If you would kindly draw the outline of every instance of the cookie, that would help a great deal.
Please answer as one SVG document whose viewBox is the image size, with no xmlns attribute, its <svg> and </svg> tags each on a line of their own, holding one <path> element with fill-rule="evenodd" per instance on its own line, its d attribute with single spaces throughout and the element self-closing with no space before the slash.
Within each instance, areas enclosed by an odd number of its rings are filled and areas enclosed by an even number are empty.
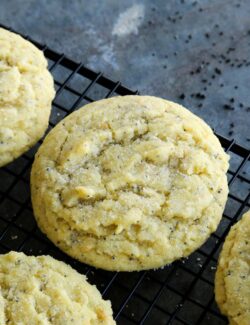
<svg viewBox="0 0 250 325">
<path fill-rule="evenodd" d="M 47 69 L 47 62 L 42 52 L 29 42 L 17 35 L 0 27 L 0 167 L 10 162 L 21 155 L 37 142 L 43 135 L 47 128 L 51 109 L 51 102 L 55 94 L 52 76 Z"/>
<path fill-rule="evenodd" d="M 210 128 L 199 118 L 178 104 L 155 97 L 145 96 L 125 96 L 102 100 L 86 105 L 63 120 L 50 132 L 36 155 L 31 174 L 32 201 L 35 217 L 42 231 L 59 247 L 66 253 L 83 262 L 108 270 L 128 271 L 157 268 L 190 254 L 202 244 L 216 228 L 221 218 L 228 192 L 226 173 L 228 166 L 228 157 Z"/>
<path fill-rule="evenodd" d="M 218 305 L 222 313 L 228 317 L 230 324 L 235 325 L 250 325 L 250 211 L 249 211 L 243 215 L 242 219 L 235 224 L 230 230 L 229 234 L 227 236 L 220 254 L 218 266 L 215 279 L 215 297 Z"/>
<path fill-rule="evenodd" d="M 88 283 L 85 276 L 78 273 L 69 266 L 62 262 L 56 260 L 49 256 L 27 256 L 23 253 L 11 252 L 4 255 L 0 255 L 0 325 L 11 324 L 35 325 L 39 324 L 68 325 L 98 324 L 107 325 L 114 325 L 115 323 L 112 317 L 111 305 L 109 301 L 104 301 L 96 287 Z"/>
</svg>

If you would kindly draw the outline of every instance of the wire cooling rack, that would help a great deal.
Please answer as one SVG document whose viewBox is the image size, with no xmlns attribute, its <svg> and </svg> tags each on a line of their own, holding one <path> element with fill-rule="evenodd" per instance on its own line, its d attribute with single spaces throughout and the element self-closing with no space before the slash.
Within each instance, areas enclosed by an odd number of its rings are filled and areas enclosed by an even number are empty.
<svg viewBox="0 0 250 325">
<path fill-rule="evenodd" d="M 87 275 L 90 282 L 96 284 L 105 299 L 111 299 L 115 318 L 118 324 L 149 324 L 156 325 L 175 324 L 197 325 L 204 324 L 227 324 L 227 320 L 218 311 L 214 298 L 214 277 L 219 252 L 222 244 L 230 228 L 250 206 L 249 202 L 250 194 L 250 152 L 245 148 L 217 134 L 222 145 L 231 157 L 230 169 L 228 173 L 230 192 L 223 218 L 217 230 L 200 249 L 193 253 L 189 258 L 177 261 L 162 269 L 150 271 L 127 273 L 117 273 L 98 270 L 76 261 L 67 256 L 56 248 L 38 229 L 34 219 L 30 200 L 29 177 L 34 155 L 40 143 L 11 164 L 0 169 L 0 254 L 11 250 L 22 251 L 29 255 L 35 255 L 48 254 L 69 264 L 80 272 Z M 67 115 L 84 104 L 103 98 L 118 95 L 136 94 L 138 91 L 132 91 L 121 84 L 87 68 L 83 64 L 75 62 L 64 55 L 56 52 L 45 46 L 25 37 L 43 51 L 49 63 L 49 68 L 54 77 L 57 91 L 56 97 L 53 103 L 53 110 L 50 121 L 50 128 Z"/>
</svg>

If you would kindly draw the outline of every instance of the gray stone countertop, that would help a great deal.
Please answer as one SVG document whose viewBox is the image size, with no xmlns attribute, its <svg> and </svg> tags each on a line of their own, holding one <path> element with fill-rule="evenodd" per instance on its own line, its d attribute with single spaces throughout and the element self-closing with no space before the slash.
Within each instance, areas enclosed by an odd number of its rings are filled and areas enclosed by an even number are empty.
<svg viewBox="0 0 250 325">
<path fill-rule="evenodd" d="M 238 143 L 250 147 L 250 25 L 249 20 L 250 0 L 170 0 L 144 1 L 134 0 L 118 1 L 114 0 L 98 1 L 81 0 L 75 1 L 45 0 L 41 1 L 29 0 L 20 1 L 4 0 L 0 3 L 0 23 L 5 24 L 65 54 L 97 71 L 101 71 L 113 79 L 120 80 L 127 86 L 133 89 L 138 89 L 141 93 L 159 96 L 179 102 L 204 119 L 219 133 L 229 138 L 235 138 Z"/>
</svg>

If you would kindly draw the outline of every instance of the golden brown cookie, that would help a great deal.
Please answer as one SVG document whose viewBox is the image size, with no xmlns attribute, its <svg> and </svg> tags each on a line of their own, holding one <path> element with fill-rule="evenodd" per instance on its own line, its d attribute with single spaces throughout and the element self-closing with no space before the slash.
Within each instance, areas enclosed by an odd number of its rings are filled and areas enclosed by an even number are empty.
<svg viewBox="0 0 250 325">
<path fill-rule="evenodd" d="M 51 107 L 51 102 L 55 94 L 54 89 L 52 76 L 47 69 L 47 62 L 42 52 L 29 42 L 18 35 L 1 28 L 0 29 L 0 167 L 12 161 L 26 151 L 38 141 L 43 135 L 47 129 Z"/>
<path fill-rule="evenodd" d="M 235 325 L 250 325 L 250 211 L 249 211 L 243 215 L 242 219 L 235 224 L 230 230 L 229 234 L 227 236 L 220 255 L 215 281 L 215 297 L 222 313 L 226 315 L 229 319 L 230 324 Z"/>
<path fill-rule="evenodd" d="M 65 252 L 83 262 L 108 270 L 129 271 L 156 268 L 188 255 L 204 243 L 211 233 L 215 231 L 221 218 L 228 192 L 226 173 L 228 166 L 228 157 L 210 128 L 199 118 L 178 104 L 155 97 L 143 96 L 126 96 L 102 100 L 85 106 L 61 121 L 48 135 L 36 156 L 31 175 L 32 201 L 36 219 L 42 231 L 59 247 Z"/>
<path fill-rule="evenodd" d="M 0 255 L 0 325 L 36 325 L 40 324 L 67 325 L 81 325 L 85 324 L 102 325 L 114 325 L 115 323 L 112 317 L 111 305 L 109 301 L 104 301 L 95 286 L 91 285 L 87 282 L 86 277 L 78 273 L 69 266 L 48 256 L 27 256 L 23 253 L 11 252 L 4 255 Z"/>
</svg>

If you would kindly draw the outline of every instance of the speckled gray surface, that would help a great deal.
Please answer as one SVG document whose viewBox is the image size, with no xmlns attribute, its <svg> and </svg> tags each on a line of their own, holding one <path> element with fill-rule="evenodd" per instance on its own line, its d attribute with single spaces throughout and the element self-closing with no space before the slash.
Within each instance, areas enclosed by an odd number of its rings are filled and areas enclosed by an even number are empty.
<svg viewBox="0 0 250 325">
<path fill-rule="evenodd" d="M 0 22 L 28 35 L 41 42 L 46 44 L 78 61 L 82 61 L 94 70 L 101 71 L 116 80 L 120 80 L 131 89 L 139 89 L 141 93 L 161 96 L 181 103 L 203 118 L 221 134 L 230 138 L 234 137 L 242 145 L 249 147 L 250 135 L 249 129 L 250 121 L 250 27 L 249 22 L 250 0 L 229 1 L 225 0 L 172 0 L 144 1 L 134 0 L 118 1 L 114 0 L 98 1 L 79 0 L 75 1 L 43 0 L 44 1 L 29 0 L 19 1 L 9 0 L 0 2 Z"/>
</svg>

